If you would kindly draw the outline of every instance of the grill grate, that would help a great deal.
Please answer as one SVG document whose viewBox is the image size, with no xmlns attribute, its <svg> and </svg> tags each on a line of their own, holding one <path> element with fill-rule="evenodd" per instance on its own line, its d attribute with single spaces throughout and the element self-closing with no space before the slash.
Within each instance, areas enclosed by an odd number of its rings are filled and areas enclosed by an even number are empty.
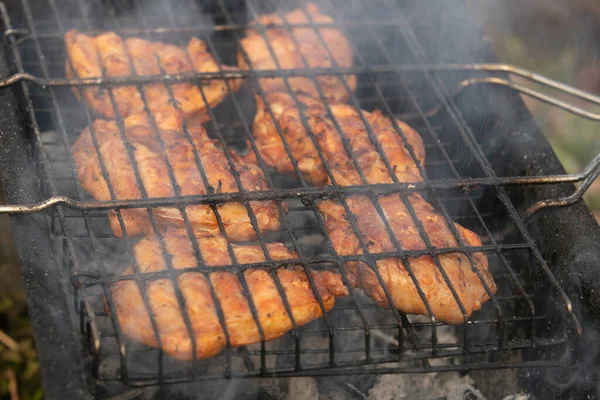
<svg viewBox="0 0 600 400">
<path fill-rule="evenodd" d="M 100 380 L 123 380 L 131 386 L 228 377 L 286 376 L 435 371 L 561 365 L 560 360 L 516 361 L 510 356 L 520 349 L 564 343 L 571 329 L 580 330 L 569 300 L 549 269 L 503 187 L 512 183 L 552 183 L 552 178 L 498 178 L 479 143 L 432 67 L 397 3 L 386 0 L 376 12 L 395 18 L 381 20 L 365 1 L 323 0 L 319 5 L 323 13 L 335 16 L 336 24 L 352 41 L 356 67 L 342 68 L 207 73 L 172 76 L 65 80 L 63 35 L 73 27 L 89 34 L 111 29 L 121 34 L 184 44 L 192 34 L 204 39 L 219 62 L 233 64 L 248 12 L 250 18 L 274 9 L 276 4 L 248 0 L 245 7 L 229 10 L 222 0 L 210 3 L 216 26 L 208 19 L 196 20 L 201 11 L 196 2 L 160 0 L 147 7 L 135 0 L 118 7 L 99 2 L 39 0 L 21 0 L 21 5 L 4 11 L 4 36 L 17 74 L 3 84 L 18 85 L 31 123 L 38 171 L 45 197 L 68 196 L 45 206 L 62 263 L 73 284 L 74 311 L 78 314 L 81 333 L 86 336 L 93 374 Z M 90 109 L 74 100 L 70 89 L 93 85 L 107 86 L 114 107 L 113 86 L 120 84 L 136 84 L 141 93 L 141 83 L 193 81 L 203 95 L 202 80 L 247 77 L 251 82 L 262 76 L 309 76 L 325 75 L 357 74 L 359 86 L 348 102 L 360 109 L 380 109 L 386 114 L 412 116 L 411 124 L 426 142 L 427 166 L 420 165 L 401 129 L 395 128 L 416 161 L 425 182 L 411 186 L 397 181 L 390 185 L 309 187 L 293 161 L 298 180 L 277 177 L 258 156 L 272 191 L 204 195 L 96 203 L 81 189 L 70 147 L 83 128 L 94 122 Z M 251 297 L 247 297 L 263 341 L 258 344 L 235 349 L 228 349 L 214 358 L 189 362 L 174 361 L 160 351 L 129 341 L 111 315 L 116 315 L 110 287 L 114 282 L 129 279 L 137 281 L 148 310 L 150 305 L 142 283 L 161 278 L 171 279 L 189 333 L 192 329 L 176 279 L 184 270 L 173 270 L 159 234 L 159 241 L 169 269 L 143 275 L 132 256 L 133 240 L 125 234 L 124 241 L 114 237 L 108 226 L 106 209 L 146 207 L 156 233 L 157 229 L 151 209 L 160 205 L 177 205 L 184 216 L 188 233 L 193 238 L 184 205 L 209 203 L 218 217 L 217 204 L 234 200 L 244 202 L 267 262 L 237 266 L 231 245 L 227 248 L 234 265 L 220 268 L 235 274 L 248 294 L 243 271 L 256 266 L 268 269 L 285 304 L 288 315 L 292 314 L 274 268 L 281 265 L 299 264 L 305 269 L 334 269 L 348 282 L 343 263 L 352 260 L 365 261 L 380 277 L 374 261 L 393 256 L 403 259 L 430 254 L 444 275 L 438 255 L 449 252 L 464 252 L 475 269 L 471 254 L 484 251 L 499 290 L 488 303 L 465 324 L 454 328 L 430 318 L 414 318 L 393 310 L 382 310 L 356 290 L 319 321 L 297 328 L 280 340 L 266 342 Z M 326 197 L 339 197 L 348 214 L 352 215 L 344 199 L 358 192 L 373 199 L 381 193 L 399 193 L 428 248 L 421 250 L 402 250 L 396 241 L 397 251 L 371 255 L 355 223 L 351 221 L 366 255 L 337 256 L 314 201 Z M 258 155 L 250 129 L 255 104 L 248 88 L 234 94 L 230 87 L 228 100 L 208 111 L 212 121 L 206 124 L 210 134 L 224 146 L 242 149 L 247 138 Z M 442 214 L 460 246 L 440 249 L 432 247 L 406 196 L 417 190 Z M 539 336 L 535 328 L 549 323 L 550 317 L 533 306 L 543 287 L 554 289 L 565 311 L 561 322 L 550 336 Z M 282 231 L 261 235 L 248 201 L 274 199 L 282 216 Z M 299 254 L 298 260 L 272 262 L 264 244 L 275 240 L 283 242 Z M 466 247 L 451 221 L 461 224 L 482 236 L 482 247 Z M 191 240 L 200 265 L 192 269 L 206 274 L 215 267 L 205 268 L 196 240 Z M 125 265 L 133 260 L 135 274 L 125 277 L 119 275 Z M 306 275 L 323 311 L 324 306 L 310 273 Z M 425 111 L 432 102 L 443 105 L 434 116 Z M 169 165 L 169 179 L 177 195 L 179 190 Z M 127 142 L 121 117 L 117 119 L 123 140 Z M 377 202 L 373 201 L 380 216 L 386 221 Z M 284 6 L 289 9 L 301 6 L 300 2 Z M 219 320 L 224 328 L 223 312 L 219 309 Z M 106 297 L 110 315 L 103 309 Z M 129 149 L 131 165 L 137 165 Z M 196 160 L 202 171 L 202 162 L 196 153 Z M 219 229 L 226 235 L 219 216 Z M 137 172 L 138 187 L 144 188 Z M 118 212 L 121 229 L 126 229 Z M 160 335 L 153 320 L 154 334 Z M 305 25 L 318 31 L 312 22 Z M 456 293 L 445 276 L 456 300 Z M 234 172 L 239 188 L 239 174 Z"/>
</svg>

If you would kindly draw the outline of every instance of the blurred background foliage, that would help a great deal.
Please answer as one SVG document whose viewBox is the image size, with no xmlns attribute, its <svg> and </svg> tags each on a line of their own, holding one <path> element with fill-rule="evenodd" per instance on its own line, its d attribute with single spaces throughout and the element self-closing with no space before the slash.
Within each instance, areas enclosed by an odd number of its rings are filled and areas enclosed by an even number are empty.
<svg viewBox="0 0 600 400">
<path fill-rule="evenodd" d="M 468 0 L 485 26 L 485 39 L 489 40 L 502 62 L 516 65 L 540 73 L 557 80 L 600 95 L 600 3 L 596 0 Z M 0 399 L 39 399 L 43 397 L 31 330 L 30 326 L 8 219 L 0 216 Z M 594 156 L 600 153 L 600 141 L 599 124 L 559 111 L 555 108 L 526 98 L 526 103 L 538 121 L 567 171 L 572 173 L 581 171 Z M 585 200 L 600 222 L 600 182 L 596 182 L 586 195 Z M 588 105 L 577 103 L 593 111 Z M 600 113 L 600 106 L 594 110 Z"/>
<path fill-rule="evenodd" d="M 596 0 L 468 0 L 483 23 L 485 36 L 502 62 L 518 66 L 600 96 L 600 2 Z M 600 123 L 581 118 L 536 100 L 523 96 L 525 102 L 539 124 L 568 173 L 580 172 L 600 151 Z M 588 103 L 533 85 L 523 79 L 523 85 L 557 96 L 561 100 L 574 104 L 591 112 L 600 113 L 600 106 L 592 106 Z M 584 197 L 586 202 L 600 222 L 600 180 L 597 180 Z"/>
<path fill-rule="evenodd" d="M 7 216 L 1 216 L 0 221 L 0 399 L 14 400 L 21 399 L 42 399 L 43 395 L 40 378 L 39 367 L 35 351 L 32 332 L 27 311 L 25 295 L 22 287 L 16 254 Z M 0 189 L 0 200 L 4 201 L 3 196 Z"/>
</svg>

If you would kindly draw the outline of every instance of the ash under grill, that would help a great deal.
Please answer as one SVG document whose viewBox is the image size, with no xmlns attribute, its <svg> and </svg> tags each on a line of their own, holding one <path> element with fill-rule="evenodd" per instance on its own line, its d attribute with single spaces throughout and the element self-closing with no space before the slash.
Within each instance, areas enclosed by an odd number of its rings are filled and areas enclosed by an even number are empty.
<svg viewBox="0 0 600 400">
<path fill-rule="evenodd" d="M 384 2 L 376 9 L 364 1 L 329 0 L 318 3 L 323 13 L 334 16 L 334 26 L 344 32 L 352 44 L 356 67 L 344 68 L 230 72 L 116 79 L 103 77 L 100 83 L 87 79 L 64 79 L 64 33 L 74 28 L 91 34 L 109 30 L 122 34 L 184 45 L 192 35 L 202 38 L 220 63 L 233 65 L 247 19 L 280 8 L 289 10 L 303 5 L 248 1 L 243 6 L 230 7 L 222 1 L 211 2 L 204 8 L 192 1 L 111 4 L 79 1 L 26 0 L 3 11 L 7 57 L 19 78 L 12 82 L 23 102 L 30 126 L 42 198 L 64 195 L 77 201 L 48 208 L 48 220 L 59 266 L 70 282 L 67 296 L 81 334 L 77 338 L 85 344 L 86 367 L 100 384 L 120 381 L 133 386 L 231 378 L 347 375 L 565 366 L 565 360 L 558 357 L 524 357 L 522 350 L 552 348 L 567 343 L 568 336 L 581 329 L 568 296 L 553 274 L 519 212 L 532 202 L 516 201 L 512 192 L 522 184 L 549 183 L 540 177 L 527 181 L 499 171 L 488 156 L 496 139 L 476 131 L 464 101 L 455 102 L 446 93 L 462 79 L 482 72 L 459 68 L 433 69 L 402 3 Z M 348 285 L 343 263 L 359 259 L 373 266 L 375 260 L 392 257 L 438 256 L 447 252 L 486 253 L 498 290 L 487 303 L 464 324 L 453 327 L 430 318 L 407 316 L 395 310 L 383 310 L 356 289 L 317 321 L 295 329 L 280 339 L 227 350 L 208 360 L 177 361 L 160 351 L 129 340 L 120 329 L 111 299 L 111 283 L 122 280 L 175 279 L 181 271 L 171 269 L 149 276 L 139 273 L 126 277 L 120 275 L 132 258 L 133 238 L 117 239 L 108 226 L 108 209 L 173 205 L 208 204 L 216 210 L 218 204 L 233 200 L 247 202 L 274 198 L 282 215 L 282 227 L 277 233 L 261 234 L 252 220 L 260 245 L 278 240 L 297 252 L 300 258 L 286 262 L 308 269 L 338 271 Z M 209 112 L 211 120 L 205 125 L 210 135 L 222 145 L 246 152 L 246 139 L 255 147 L 251 133 L 255 104 L 249 85 L 266 76 L 314 76 L 356 74 L 359 82 L 348 103 L 364 110 L 380 109 L 387 115 L 406 119 L 425 141 L 427 161 L 420 169 L 425 183 L 410 185 L 399 182 L 387 185 L 313 188 L 301 179 L 284 178 L 260 163 L 273 190 L 252 193 L 214 194 L 98 204 L 82 189 L 74 167 L 71 146 L 81 131 L 95 120 L 87 106 L 76 101 L 71 90 L 97 85 L 111 89 L 120 84 L 193 81 L 202 90 L 202 80 L 248 78 L 245 86 Z M 454 221 L 479 234 L 484 244 L 479 247 L 432 248 L 355 256 L 337 256 L 315 205 L 320 198 L 333 197 L 343 201 L 357 192 L 373 198 L 383 193 L 398 193 L 408 206 L 407 195 L 420 192 L 442 215 L 450 228 Z M 269 262 L 225 267 L 243 281 L 243 270 L 259 267 L 273 271 L 282 262 Z M 551 313 L 543 306 L 549 297 L 556 303 Z M 417 220 L 418 234 L 428 242 L 421 224 Z M 198 266 L 193 270 L 207 273 L 215 269 Z M 196 18 L 209 9 L 213 18 Z M 435 114 L 427 112 L 435 104 L 442 104 Z M 576 181 L 571 178 L 555 179 L 555 183 Z M 489 133 L 503 130 L 490 124 Z M 279 292 L 284 293 L 281 284 L 275 279 Z M 540 331 L 552 325 L 551 333 Z"/>
</svg>

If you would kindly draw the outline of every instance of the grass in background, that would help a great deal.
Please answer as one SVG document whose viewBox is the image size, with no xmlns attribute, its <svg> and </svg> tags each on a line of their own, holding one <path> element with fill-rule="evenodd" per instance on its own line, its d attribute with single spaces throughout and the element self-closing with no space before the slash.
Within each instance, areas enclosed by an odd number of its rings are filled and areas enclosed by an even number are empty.
<svg viewBox="0 0 600 400">
<path fill-rule="evenodd" d="M 39 371 L 39 366 L 34 347 L 33 334 L 29 317 L 27 313 L 26 299 L 21 282 L 19 269 L 8 217 L 0 215 L 0 357 L 0 399 L 21 400 L 29 399 L 38 400 L 43 398 L 43 394 Z M 2 192 L 0 189 L 0 203 L 5 203 Z"/>
<path fill-rule="evenodd" d="M 588 120 L 539 101 L 523 96 L 528 107 L 536 119 L 563 165 L 568 173 L 577 173 L 583 170 L 594 157 L 600 154 L 600 122 Z M 492 35 L 496 53 L 503 62 L 525 68 L 561 82 L 574 85 L 586 66 L 581 64 L 582 55 L 577 53 L 582 49 L 564 48 L 557 54 L 549 54 L 537 51 L 530 46 L 521 38 L 507 34 Z M 583 198 L 596 217 L 600 222 L 600 182 L 595 182 Z M 600 113 L 600 106 L 591 106 L 587 103 L 582 101 L 575 101 L 569 96 L 561 95 L 543 88 L 532 86 L 549 94 L 557 95 L 559 99 L 574 104 L 591 112 Z M 532 87 L 531 82 L 523 81 L 524 85 Z"/>
<path fill-rule="evenodd" d="M 24 304 L 17 304 L 7 296 L 0 296 L 0 398 L 5 398 L 13 400 L 22 399 L 29 399 L 38 400 L 43 398 L 39 372 L 39 366 L 35 352 L 30 322 Z"/>
</svg>

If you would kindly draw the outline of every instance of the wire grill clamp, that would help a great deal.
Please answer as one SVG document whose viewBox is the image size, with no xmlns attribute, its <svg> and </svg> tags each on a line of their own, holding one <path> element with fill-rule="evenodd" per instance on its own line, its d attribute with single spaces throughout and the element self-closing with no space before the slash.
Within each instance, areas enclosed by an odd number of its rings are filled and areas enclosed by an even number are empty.
<svg viewBox="0 0 600 400">
<path fill-rule="evenodd" d="M 44 39 L 53 40 L 62 40 L 62 35 L 53 34 L 45 35 L 37 30 L 36 23 L 29 0 L 22 0 L 27 29 L 14 28 L 3 4 L 0 4 L 0 9 L 6 28 L 4 36 L 5 43 L 11 48 L 17 73 L 10 77 L 0 81 L 0 88 L 19 85 L 28 103 L 27 113 L 31 123 L 36 149 L 40 156 L 43 168 L 47 170 L 49 193 L 47 200 L 38 204 L 12 205 L 0 207 L 0 213 L 17 214 L 25 214 L 49 210 L 57 212 L 63 236 L 65 258 L 71 276 L 71 280 L 76 289 L 76 308 L 80 313 L 82 331 L 90 337 L 91 351 L 94 356 L 94 370 L 96 376 L 101 376 L 101 364 L 105 361 L 107 345 L 103 345 L 108 337 L 118 344 L 117 353 L 109 353 L 109 357 L 117 358 L 119 367 L 117 378 L 134 385 L 172 382 L 186 380 L 212 379 L 216 377 L 257 376 L 327 375 L 368 372 L 370 368 L 379 373 L 417 370 L 422 371 L 444 370 L 447 366 L 433 366 L 427 361 L 431 357 L 448 357 L 503 350 L 519 349 L 540 345 L 547 345 L 565 342 L 565 336 L 561 335 L 548 339 L 537 337 L 535 331 L 537 321 L 544 320 L 545 316 L 537 314 L 531 298 L 521 281 L 522 277 L 512 268 L 502 252 L 509 251 L 523 251 L 532 255 L 548 282 L 557 292 L 577 332 L 581 331 L 577 318 L 573 312 L 570 301 L 549 269 L 526 230 L 519 216 L 505 197 L 498 195 L 525 242 L 514 245 L 496 242 L 469 194 L 469 190 L 478 187 L 494 187 L 501 191 L 503 186 L 522 185 L 568 183 L 582 182 L 579 188 L 573 195 L 566 198 L 542 202 L 530 208 L 532 216 L 537 210 L 547 207 L 569 204 L 578 200 L 598 174 L 600 170 L 600 155 L 580 174 L 519 177 L 496 177 L 492 174 L 486 174 L 485 178 L 467 179 L 463 178 L 452 168 L 453 179 L 433 180 L 412 184 L 397 182 L 387 185 L 360 185 L 348 187 L 331 186 L 320 188 L 311 188 L 306 185 L 290 152 L 282 132 L 278 132 L 286 148 L 299 179 L 303 183 L 302 187 L 293 189 L 275 189 L 257 192 L 243 192 L 225 194 L 215 193 L 203 195 L 133 200 L 116 200 L 111 189 L 112 201 L 86 201 L 74 167 L 65 119 L 62 115 L 56 92 L 60 89 L 76 88 L 81 92 L 85 86 L 102 86 L 108 89 L 112 104 L 116 108 L 115 99 L 112 91 L 114 87 L 125 85 L 137 86 L 143 98 L 142 86 L 147 83 L 162 82 L 169 88 L 173 83 L 190 82 L 196 83 L 205 100 L 200 81 L 214 79 L 227 79 L 249 78 L 254 80 L 265 77 L 283 77 L 288 85 L 287 78 L 298 76 L 306 76 L 312 79 L 319 89 L 315 77 L 322 75 L 333 75 L 341 77 L 345 74 L 354 74 L 363 73 L 367 75 L 406 72 L 456 71 L 475 70 L 494 72 L 509 72 L 519 75 L 531 76 L 536 81 L 567 93 L 584 98 L 589 95 L 548 79 L 514 67 L 499 64 L 443 65 L 430 65 L 420 56 L 416 56 L 418 64 L 408 65 L 393 64 L 388 52 L 375 31 L 375 27 L 386 26 L 397 28 L 399 33 L 409 42 L 414 40 L 402 21 L 359 21 L 317 25 L 323 27 L 333 27 L 345 31 L 355 26 L 368 27 L 375 45 L 383 50 L 391 65 L 370 65 L 360 60 L 360 66 L 349 68 L 341 68 L 335 65 L 331 68 L 304 68 L 289 70 L 256 71 L 252 69 L 248 71 L 181 74 L 167 74 L 155 76 L 135 76 L 123 78 L 103 77 L 87 79 L 54 79 L 48 71 L 48 66 L 44 61 L 44 51 L 40 41 Z M 346 285 L 350 286 L 343 267 L 346 262 L 356 260 L 367 263 L 378 274 L 377 268 L 373 266 L 377 260 L 387 257 L 397 257 L 405 261 L 410 257 L 428 255 L 435 259 L 446 252 L 459 252 L 469 255 L 475 252 L 485 252 L 496 257 L 505 280 L 515 287 L 511 296 L 492 296 L 492 302 L 496 309 L 495 318 L 468 321 L 464 328 L 462 338 L 455 343 L 447 343 L 439 338 L 438 329 L 443 325 L 432 317 L 426 322 L 411 321 L 393 308 L 393 323 L 385 325 L 371 323 L 369 317 L 378 310 L 371 304 L 364 304 L 353 290 L 349 305 L 340 307 L 340 311 L 356 310 L 359 315 L 358 322 L 352 326 L 337 326 L 334 320 L 324 313 L 324 327 L 317 330 L 327 336 L 327 345 L 322 350 L 306 344 L 305 339 L 313 331 L 298 328 L 292 318 L 294 344 L 290 350 L 271 350 L 267 348 L 260 324 L 256 322 L 261 335 L 260 348 L 235 350 L 230 348 L 229 336 L 219 302 L 215 302 L 220 323 L 225 329 L 227 348 L 220 357 L 225 358 L 223 371 L 211 374 L 210 369 L 206 374 L 198 373 L 199 360 L 192 360 L 191 375 L 183 374 L 172 376 L 166 366 L 168 362 L 161 350 L 150 356 L 158 365 L 157 370 L 134 375 L 129 366 L 131 360 L 148 350 L 136 348 L 129 343 L 122 332 L 118 321 L 109 315 L 115 315 L 115 307 L 110 288 L 113 282 L 125 280 L 133 280 L 138 283 L 146 309 L 150 310 L 148 295 L 144 289 L 145 283 L 160 278 L 168 280 L 174 284 L 178 304 L 185 315 L 184 301 L 175 281 L 178 275 L 189 271 L 185 269 L 176 270 L 167 262 L 168 268 L 161 272 L 148 274 L 140 273 L 135 258 L 130 259 L 133 263 L 134 273 L 130 276 L 114 276 L 104 262 L 98 250 L 104 238 L 94 230 L 93 212 L 116 209 L 121 228 L 125 233 L 125 245 L 128 255 L 132 255 L 132 244 L 125 230 L 119 211 L 125 208 L 142 208 L 147 209 L 155 231 L 157 231 L 151 210 L 155 206 L 166 206 L 179 207 L 183 214 L 186 206 L 194 204 L 211 204 L 217 216 L 220 230 L 224 233 L 224 229 L 216 211 L 217 205 L 227 201 L 239 201 L 247 206 L 253 227 L 264 250 L 265 244 L 248 203 L 260 200 L 276 200 L 281 214 L 285 231 L 290 238 L 292 246 L 300 258 L 283 262 L 273 262 L 269 257 L 268 252 L 264 251 L 267 261 L 263 263 L 239 265 L 236 261 L 230 245 L 228 251 L 234 260 L 233 265 L 218 267 L 236 275 L 244 289 L 245 295 L 249 298 L 247 285 L 244 281 L 244 271 L 250 268 L 260 267 L 269 270 L 284 302 L 288 315 L 292 315 L 285 295 L 274 271 L 277 266 L 289 264 L 298 264 L 307 272 L 309 267 L 320 264 L 325 264 L 329 267 L 340 272 Z M 423 191 L 432 191 L 436 189 L 453 189 L 463 192 L 476 217 L 488 236 L 490 243 L 479 247 L 467 247 L 458 241 L 459 246 L 440 249 L 430 247 L 421 251 L 408 251 L 400 248 L 394 252 L 370 254 L 362 239 L 364 254 L 348 257 L 337 255 L 325 230 L 323 221 L 315 206 L 315 200 L 331 197 L 343 199 L 353 194 L 360 194 L 373 198 L 381 194 L 400 193 L 405 200 L 408 193 Z M 52 175 L 51 161 L 46 154 L 41 136 L 41 128 L 35 113 L 30 90 L 41 89 L 46 94 L 57 121 L 58 142 L 64 147 L 71 170 L 71 178 L 76 190 L 77 198 L 59 195 L 56 182 L 56 177 Z M 288 214 L 282 211 L 281 203 L 285 200 L 297 199 L 301 201 L 308 210 L 314 212 L 317 228 L 324 236 L 329 256 L 311 256 L 303 254 Z M 85 233 L 83 237 L 91 243 L 93 258 L 90 262 L 94 267 L 91 272 L 82 268 L 83 263 L 74 241 L 79 238 L 74 231 L 68 212 L 73 210 L 77 211 L 76 215 L 85 223 Z M 150 29 L 141 16 L 139 21 L 142 26 L 139 30 L 126 30 L 130 34 L 146 36 L 151 33 L 169 32 L 179 34 L 196 32 L 202 28 L 177 26 L 168 1 L 160 1 L 169 22 L 170 28 Z M 25 71 L 18 46 L 32 40 L 39 62 L 42 76 Z M 372 339 L 372 333 L 381 331 L 392 328 L 397 334 L 397 345 L 393 347 L 397 354 L 391 354 L 390 349 L 378 347 Z M 497 327 L 497 334 L 492 342 L 478 342 L 469 336 L 469 329 L 478 325 L 493 325 Z M 512 318 L 502 315 L 503 309 L 498 303 L 513 301 L 515 297 L 525 302 L 528 314 Z M 222 31 L 230 32 L 239 46 L 239 31 L 246 27 L 232 24 L 232 19 L 222 1 L 218 2 L 229 25 L 221 25 L 209 28 L 209 32 Z M 357 331 L 364 336 L 364 346 L 339 350 L 340 338 L 345 331 Z M 521 341 L 506 341 L 504 333 L 505 325 L 520 322 L 527 326 L 527 333 Z M 430 117 L 438 113 L 435 108 L 426 112 L 420 109 L 419 119 L 425 122 L 426 131 L 430 134 L 440 153 L 450 160 L 437 135 L 428 124 Z M 274 355 L 291 355 L 294 359 L 292 368 L 273 368 L 268 366 L 267 357 Z M 460 91 L 464 88 L 487 82 L 510 87 L 525 93 L 530 89 L 516 87 L 509 82 L 493 77 L 487 81 L 469 80 L 463 82 L 456 90 Z M 191 240 L 199 265 L 189 270 L 201 273 L 208 279 L 208 275 L 214 267 L 206 268 L 195 240 Z M 55 2 L 51 0 L 49 10 L 55 19 L 60 32 L 65 32 L 65 23 Z M 403 365 L 392 368 L 379 368 L 378 364 L 394 361 L 399 363 L 407 359 L 422 363 L 418 368 Z M 377 82 L 373 80 L 369 82 L 374 88 L 381 101 L 383 111 L 391 115 L 391 110 Z M 320 354 L 325 356 L 325 367 L 306 367 L 306 356 L 317 358 Z M 226 144 L 221 129 L 217 124 L 213 110 L 209 105 L 208 110 L 219 143 Z M 250 142 L 252 149 L 258 154 L 248 123 L 241 117 L 242 132 Z M 89 32 L 94 30 L 84 11 L 83 1 L 77 0 L 77 6 L 82 9 L 83 22 Z M 559 106 L 563 105 L 559 100 L 540 94 L 536 98 Z M 241 113 L 240 102 L 235 94 L 228 87 L 236 112 Z M 518 366 L 552 365 L 547 361 L 531 362 L 520 362 Z M 242 373 L 236 372 L 235 359 L 242 359 L 246 370 Z M 415 97 L 398 74 L 398 80 L 407 91 L 411 102 L 416 103 Z M 155 321 L 151 318 L 153 324 L 152 328 L 160 349 L 161 339 Z M 343 354 L 352 352 L 360 354 L 351 361 L 340 359 Z M 311 280 L 310 285 L 319 301 L 319 306 L 323 311 L 323 303 Z M 188 317 L 184 315 L 185 324 L 189 334 L 194 338 Z M 301 25 L 312 29 L 320 36 L 315 24 L 309 19 L 309 23 Z M 85 117 L 91 124 L 92 118 L 89 108 L 84 104 Z M 561 107 L 568 111 L 584 113 L 586 111 L 573 107 Z M 443 210 L 444 219 L 451 225 L 451 219 L 443 207 L 437 206 Z M 350 99 L 353 105 L 360 105 L 355 95 L 351 94 Z M 216 54 L 211 38 L 206 40 L 213 54 Z M 424 343 L 420 336 L 427 331 L 429 343 Z M 459 368 L 470 369 L 478 365 L 466 363 Z M 259 154 L 258 160 L 259 166 L 265 171 L 265 165 Z M 255 306 L 251 305 L 253 318 L 257 321 Z M 406 145 L 407 141 L 396 125 L 396 129 Z M 477 145 L 469 149 L 475 154 L 479 154 Z M 161 243 L 161 251 L 167 260 L 164 243 Z M 257 14 L 252 6 L 253 2 L 249 0 L 250 12 Z M 113 329 L 105 330 L 107 318 Z M 463 138 L 465 142 L 470 144 L 468 134 L 464 134 Z M 216 299 L 214 289 L 211 284 L 211 298 Z M 418 55 L 418 46 L 413 44 L 413 52 Z M 502 363 L 501 367 L 512 367 L 512 363 Z M 263 33 L 269 27 L 256 27 Z M 230 160 L 228 161 L 235 176 L 236 172 Z M 136 165 L 133 158 L 128 154 L 132 165 Z M 259 87 L 259 93 L 264 99 L 265 95 Z M 419 232 L 427 243 L 421 227 Z M 172 174 L 169 170 L 169 181 L 173 181 Z M 289 24 L 284 24 L 283 29 L 290 29 Z M 316 141 L 313 135 L 309 132 L 312 142 Z M 123 122 L 120 118 L 118 122 L 122 129 Z M 254 363 L 260 363 L 260 368 L 255 368 Z M 448 105 L 441 103 L 440 110 Z M 143 187 L 138 176 L 138 186 Z M 103 299 L 99 307 L 98 297 Z M 189 223 L 185 222 L 190 235 Z M 169 95 L 172 100 L 172 93 L 169 89 Z M 121 128 L 121 135 L 126 138 Z M 428 81 L 432 86 L 436 83 Z M 381 214 L 380 207 L 376 210 Z M 306 273 L 310 280 L 311 274 Z M 306 126 L 306 120 L 301 121 Z"/>
<path fill-rule="evenodd" d="M 478 71 L 508 73 L 522 78 L 595 105 L 600 105 L 600 97 L 588 93 L 527 70 L 505 64 L 440 64 L 428 65 L 377 66 L 346 68 L 312 68 L 309 72 L 305 69 L 230 71 L 222 71 L 211 73 L 164 74 L 152 76 L 108 77 L 77 79 L 45 79 L 24 72 L 15 74 L 0 81 L 0 88 L 7 87 L 22 82 L 29 82 L 44 87 L 68 87 L 137 85 L 160 82 L 170 84 L 200 80 L 279 77 L 314 76 L 368 72 L 372 73 L 398 71 Z M 414 190 L 420 190 L 438 188 L 468 188 L 486 186 L 502 186 L 567 183 L 581 183 L 573 194 L 563 198 L 542 200 L 531 206 L 521 215 L 527 220 L 544 208 L 567 206 L 580 200 L 600 174 L 600 155 L 597 155 L 581 173 L 549 176 L 505 177 L 499 178 L 448 180 L 415 184 Z M 228 201 L 227 196 L 182 196 L 171 199 L 100 201 L 80 201 L 62 196 L 54 196 L 38 204 L 10 205 L 0 206 L 0 214 L 24 214 L 40 212 L 59 205 L 79 210 L 107 209 L 201 204 Z M 503 86 L 581 117 L 595 121 L 600 121 L 600 114 L 591 112 L 553 96 L 527 87 L 504 78 L 488 77 L 462 80 L 451 93 L 451 98 L 459 95 L 467 88 L 485 84 Z M 339 190 L 360 193 L 360 188 L 346 188 L 326 189 L 313 195 L 309 191 L 291 191 L 278 193 L 274 190 L 231 197 L 242 201 L 282 199 L 288 197 L 297 197 L 301 199 L 312 199 L 338 195 Z M 12 29 L 5 32 L 5 36 L 17 36 L 16 45 L 28 35 L 27 30 Z M 389 184 L 389 193 L 411 191 L 408 185 Z M 443 110 L 443 105 L 439 104 L 423 112 L 426 117 L 431 118 Z M 401 119 L 408 121 L 419 118 L 418 114 L 401 114 Z"/>
</svg>

